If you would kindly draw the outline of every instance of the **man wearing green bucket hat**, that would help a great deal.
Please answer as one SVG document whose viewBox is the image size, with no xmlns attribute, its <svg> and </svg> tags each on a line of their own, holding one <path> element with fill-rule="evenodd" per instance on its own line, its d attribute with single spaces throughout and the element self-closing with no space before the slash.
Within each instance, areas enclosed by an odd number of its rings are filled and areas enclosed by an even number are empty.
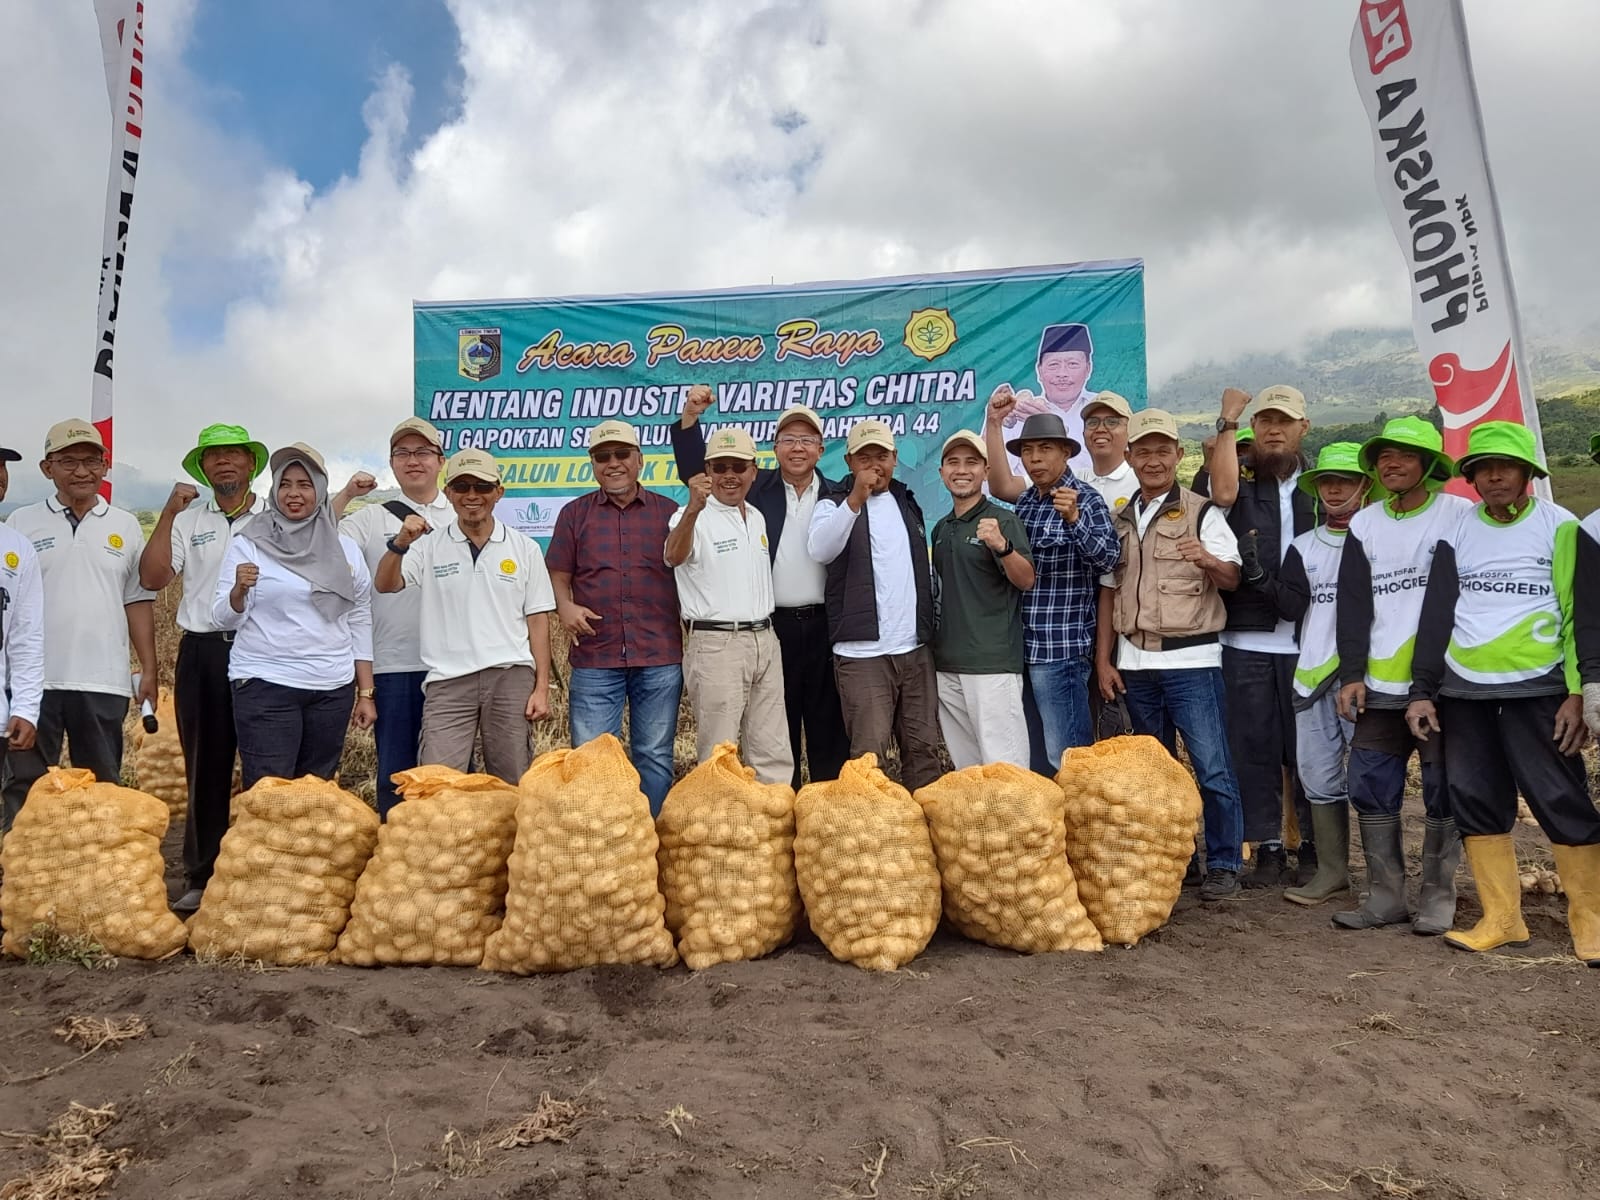
<svg viewBox="0 0 1600 1200">
<path fill-rule="evenodd" d="M 1310 907 L 1349 889 L 1348 862 L 1349 834 L 1347 761 L 1355 726 L 1337 713 L 1338 656 L 1336 632 L 1337 581 L 1350 521 L 1367 500 L 1373 483 L 1361 464 L 1359 443 L 1338 441 L 1322 448 L 1314 467 L 1303 472 L 1297 486 L 1312 499 L 1322 522 L 1294 539 L 1281 567 L 1280 609 L 1298 620 L 1298 653 L 1292 683 L 1298 777 L 1309 802 L 1317 859 L 1316 871 L 1299 886 L 1284 892 L 1286 900 Z"/>
<path fill-rule="evenodd" d="M 1512 837 L 1519 789 L 1551 843 L 1568 904 L 1569 924 L 1578 958 L 1600 967 L 1600 815 L 1590 797 L 1581 749 L 1587 739 L 1574 628 L 1574 593 L 1579 523 L 1566 508 L 1528 494 L 1531 480 L 1545 477 L 1533 432 L 1516 422 L 1492 421 L 1474 427 L 1457 470 L 1483 498 L 1439 543 L 1425 594 L 1407 719 L 1419 740 L 1445 734 L 1444 753 L 1451 805 L 1461 829 L 1484 915 L 1471 929 L 1446 933 L 1446 943 L 1472 952 L 1528 943 L 1529 933 L 1521 915 L 1519 874 Z"/>
<path fill-rule="evenodd" d="M 212 618 L 211 603 L 221 565 L 233 537 L 264 504 L 251 490 L 252 481 L 265 470 L 269 452 L 240 425 L 216 424 L 205 427 L 183 462 L 184 471 L 200 485 L 211 489 L 211 499 L 197 505 L 198 488 L 183 481 L 175 485 L 139 561 L 140 581 L 145 588 L 159 590 L 181 575 L 184 587 L 176 618 L 182 634 L 175 669 L 174 706 L 187 775 L 188 803 L 184 842 L 185 892 L 173 907 L 180 913 L 196 911 L 228 825 L 237 745 L 228 670 L 234 634 L 221 629 Z"/>
<path fill-rule="evenodd" d="M 1356 809 L 1367 870 L 1368 894 L 1360 908 L 1333 915 L 1337 927 L 1361 930 L 1411 921 L 1414 934 L 1436 937 L 1454 925 L 1456 872 L 1462 851 L 1451 814 L 1441 739 L 1416 740 L 1404 717 L 1412 684 L 1412 665 L 1424 594 L 1436 544 L 1473 511 L 1469 501 L 1438 489 L 1452 476 L 1453 464 L 1443 451 L 1441 434 L 1429 421 L 1410 416 L 1393 419 L 1360 449 L 1359 462 L 1390 495 L 1384 503 L 1367 506 L 1352 518 L 1340 562 L 1336 608 L 1340 715 L 1355 722 L 1348 771 L 1350 799 Z M 1407 905 L 1401 819 L 1406 763 L 1414 751 L 1420 760 L 1425 819 L 1421 886 L 1414 920 Z"/>
</svg>

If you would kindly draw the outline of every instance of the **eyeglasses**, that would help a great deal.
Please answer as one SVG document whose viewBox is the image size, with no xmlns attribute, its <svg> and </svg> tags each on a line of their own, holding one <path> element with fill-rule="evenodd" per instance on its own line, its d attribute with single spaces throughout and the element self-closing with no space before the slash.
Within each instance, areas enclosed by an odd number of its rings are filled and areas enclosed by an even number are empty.
<svg viewBox="0 0 1600 1200">
<path fill-rule="evenodd" d="M 720 475 L 731 473 L 742 474 L 753 465 L 749 461 L 737 460 L 715 460 L 707 463 L 710 473 Z"/>
<path fill-rule="evenodd" d="M 615 461 L 627 461 L 634 451 L 630 448 L 605 451 L 590 451 L 590 457 L 592 462 L 598 465 L 603 465 Z"/>
<path fill-rule="evenodd" d="M 1085 431 L 1101 428 L 1112 430 L 1125 426 L 1128 420 L 1121 416 L 1084 418 L 1083 427 Z"/>
<path fill-rule="evenodd" d="M 408 449 L 391 449 L 391 461 L 405 461 L 422 460 L 441 456 L 439 452 L 431 447 Z"/>
<path fill-rule="evenodd" d="M 81 470 L 91 472 L 104 469 L 105 465 L 104 455 L 91 457 L 73 457 L 51 456 L 49 461 L 72 472 Z"/>
<path fill-rule="evenodd" d="M 458 479 L 448 483 L 448 490 L 458 495 L 473 493 L 480 495 L 489 495 L 501 485 L 480 480 Z"/>
<path fill-rule="evenodd" d="M 802 447 L 809 448 L 820 447 L 822 443 L 821 438 L 815 436 L 793 435 L 779 436 L 775 441 L 775 446 L 779 448 L 793 448 Z"/>
</svg>

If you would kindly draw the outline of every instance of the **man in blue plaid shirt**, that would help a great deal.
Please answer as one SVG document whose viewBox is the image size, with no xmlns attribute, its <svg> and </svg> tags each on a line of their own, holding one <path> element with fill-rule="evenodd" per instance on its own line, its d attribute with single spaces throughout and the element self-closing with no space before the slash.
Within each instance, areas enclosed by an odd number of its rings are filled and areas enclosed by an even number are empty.
<svg viewBox="0 0 1600 1200">
<path fill-rule="evenodd" d="M 1066 749 L 1090 744 L 1093 738 L 1087 689 L 1095 640 L 1099 577 L 1119 564 L 1120 546 L 1105 499 L 1073 474 L 1068 463 L 1082 448 L 1068 433 L 1059 414 L 1030 415 L 1017 438 L 1003 442 L 1003 424 L 1018 402 L 1009 385 L 1002 384 L 990 398 L 985 425 L 991 496 L 1014 504 L 1034 552 L 1036 587 L 1022 595 L 1027 685 L 1039 719 L 1042 746 L 1035 746 L 1033 769 L 1053 776 Z M 1029 478 L 1011 474 L 1006 454 L 1018 456 Z"/>
</svg>

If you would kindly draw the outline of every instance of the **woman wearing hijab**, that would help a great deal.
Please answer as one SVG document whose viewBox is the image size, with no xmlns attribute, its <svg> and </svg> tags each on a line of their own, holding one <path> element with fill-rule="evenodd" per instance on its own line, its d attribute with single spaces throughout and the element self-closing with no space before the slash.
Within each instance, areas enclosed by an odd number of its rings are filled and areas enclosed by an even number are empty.
<svg viewBox="0 0 1600 1200">
<path fill-rule="evenodd" d="M 269 462 L 272 479 L 267 508 L 234 537 L 221 569 L 212 606 L 215 622 L 234 636 L 229 672 L 244 787 L 249 788 L 265 775 L 291 779 L 307 775 L 331 778 L 339 765 L 349 722 L 366 729 L 374 720 L 369 571 L 355 542 L 341 535 L 329 505 L 327 479 L 321 455 L 298 442 L 274 453 Z"/>
</svg>

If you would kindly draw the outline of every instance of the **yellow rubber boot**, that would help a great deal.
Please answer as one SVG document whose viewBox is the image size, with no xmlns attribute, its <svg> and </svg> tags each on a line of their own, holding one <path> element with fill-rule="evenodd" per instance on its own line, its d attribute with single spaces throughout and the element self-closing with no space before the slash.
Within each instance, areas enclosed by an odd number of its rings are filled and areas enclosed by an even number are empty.
<svg viewBox="0 0 1600 1200">
<path fill-rule="evenodd" d="M 1568 899 L 1568 919 L 1576 956 L 1592 967 L 1600 967 L 1600 845 L 1552 846 L 1557 870 Z"/>
<path fill-rule="evenodd" d="M 1466 837 L 1463 841 L 1484 915 L 1471 930 L 1446 932 L 1444 941 L 1456 948 L 1480 953 L 1508 945 L 1527 946 L 1530 936 L 1521 914 L 1521 891 L 1512 835 L 1508 834 Z"/>
</svg>

